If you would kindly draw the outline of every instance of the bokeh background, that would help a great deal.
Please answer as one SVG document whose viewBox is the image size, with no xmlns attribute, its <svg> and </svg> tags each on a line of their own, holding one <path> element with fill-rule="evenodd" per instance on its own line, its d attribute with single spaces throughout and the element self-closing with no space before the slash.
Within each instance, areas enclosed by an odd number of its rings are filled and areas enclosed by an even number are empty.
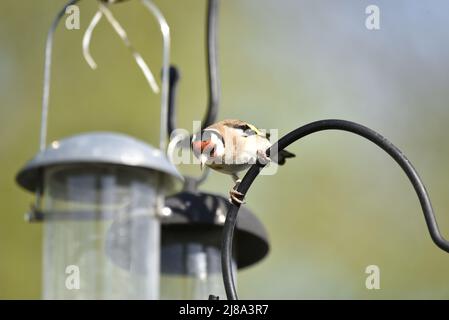
<svg viewBox="0 0 449 320">
<path fill-rule="evenodd" d="M 449 30 L 447 26 L 448 2 L 443 0 L 352 1 L 222 0 L 220 15 L 220 65 L 222 81 L 222 103 L 219 117 L 247 119 L 262 128 L 278 128 L 282 134 L 310 121 L 326 118 L 342 118 L 362 123 L 382 133 L 403 150 L 419 171 L 431 195 L 442 233 L 449 238 L 449 144 L 448 140 L 449 110 Z M 271 253 L 261 263 L 239 273 L 239 293 L 242 298 L 305 299 L 313 298 L 350 299 L 449 298 L 449 256 L 432 243 L 413 189 L 399 167 L 379 149 L 361 138 L 340 132 L 324 132 L 309 137 L 289 148 L 298 156 L 275 175 L 260 177 L 247 196 L 247 204 L 264 222 L 271 237 Z M 23 216 L 34 197 L 15 185 L 14 177 L 21 166 L 37 152 L 45 36 L 53 17 L 65 1 L 58 0 L 1 0 L 0 8 L 0 298 L 40 298 L 42 225 L 24 223 Z M 95 31 L 91 50 L 100 67 L 95 71 L 90 70 L 81 54 L 82 34 L 95 11 L 95 0 L 81 1 L 81 30 L 70 31 L 61 26 L 56 34 L 49 121 L 49 140 L 85 131 L 112 130 L 130 134 L 156 145 L 159 131 L 159 97 L 153 94 L 127 51 L 109 25 L 103 20 Z M 157 0 L 157 4 L 166 16 L 172 30 L 172 62 L 181 68 L 182 76 L 178 98 L 180 126 L 191 131 L 193 120 L 202 119 L 206 101 L 206 78 L 204 42 L 204 17 L 207 3 L 203 0 Z M 130 38 L 154 70 L 159 70 L 161 63 L 161 41 L 154 21 L 136 0 L 114 7 L 113 11 L 128 31 Z M 364 269 L 373 263 L 381 269 L 381 290 L 366 290 Z M 365 28 L 365 7 L 373 3 L 380 7 L 380 31 L 370 31 Z M 212 174 L 202 189 L 227 194 L 231 181 L 226 176 Z M 197 166 L 183 166 L 183 173 L 200 174 Z"/>
</svg>

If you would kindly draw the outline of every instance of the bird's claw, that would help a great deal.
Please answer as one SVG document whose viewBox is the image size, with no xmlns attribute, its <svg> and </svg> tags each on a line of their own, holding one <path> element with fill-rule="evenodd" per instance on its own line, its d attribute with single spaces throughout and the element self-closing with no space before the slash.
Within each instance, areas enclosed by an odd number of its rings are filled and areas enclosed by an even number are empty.
<svg viewBox="0 0 449 320">
<path fill-rule="evenodd" d="M 272 161 L 271 160 L 266 154 L 265 151 L 261 150 L 258 150 L 257 153 L 257 158 L 260 164 L 265 165 Z"/>
<path fill-rule="evenodd" d="M 234 189 L 231 189 L 230 194 L 229 202 L 232 204 L 240 206 L 240 205 L 245 204 L 244 198 L 244 194 Z"/>
</svg>

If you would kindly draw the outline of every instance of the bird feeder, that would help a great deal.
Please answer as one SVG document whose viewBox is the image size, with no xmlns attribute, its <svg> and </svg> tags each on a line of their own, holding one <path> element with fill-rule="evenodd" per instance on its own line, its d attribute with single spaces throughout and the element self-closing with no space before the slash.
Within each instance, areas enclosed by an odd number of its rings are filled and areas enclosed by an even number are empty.
<svg viewBox="0 0 449 320">
<path fill-rule="evenodd" d="M 158 214 L 163 203 L 163 196 L 175 190 L 182 178 L 174 167 L 160 151 L 136 139 L 122 134 L 105 132 L 82 134 L 54 142 L 28 163 L 18 174 L 17 182 L 23 187 L 40 195 L 39 204 L 30 217 L 44 221 L 43 264 L 43 298 L 48 299 L 74 298 L 89 299 L 97 298 L 108 299 L 134 298 L 145 299 L 158 299 L 159 267 L 160 224 Z M 112 225 L 120 222 L 120 228 L 111 229 Z M 109 255 L 115 256 L 115 261 L 110 260 Z M 79 285 L 73 285 L 69 280 L 73 280 Z M 123 264 L 127 266 L 127 270 L 122 269 Z M 116 248 L 126 248 L 125 252 Z M 116 252 L 124 253 L 117 256 Z"/>
<path fill-rule="evenodd" d="M 231 205 L 227 199 L 221 196 L 209 193 L 187 190 L 167 198 L 164 211 L 165 215 L 162 219 L 161 260 L 161 299 L 207 299 L 210 294 L 221 297 L 225 296 L 221 270 L 221 247 L 222 231 L 226 213 Z M 242 208 L 235 232 L 236 240 L 234 246 L 232 263 L 234 270 L 241 269 L 252 265 L 264 258 L 269 250 L 268 236 L 260 220 L 247 208 Z"/>
<path fill-rule="evenodd" d="M 58 24 L 69 6 L 80 1 L 70 0 L 58 13 L 48 33 L 46 45 L 40 140 L 40 151 L 18 174 L 16 179 L 19 185 L 36 194 L 36 203 L 28 215 L 28 219 L 44 221 L 43 260 L 43 299 L 157 299 L 159 295 L 160 243 L 160 222 L 159 215 L 164 202 L 164 196 L 179 190 L 183 179 L 175 167 L 165 156 L 167 99 L 168 95 L 169 29 L 164 17 L 155 5 L 149 0 L 142 0 L 143 5 L 157 18 L 163 39 L 163 57 L 161 103 L 161 132 L 159 149 L 126 135 L 110 132 L 97 132 L 81 134 L 46 144 L 50 86 L 51 62 L 53 37 Z M 89 53 L 89 45 L 93 29 L 104 15 L 130 50 L 154 91 L 156 86 L 151 73 L 139 55 L 131 46 L 125 32 L 106 5 L 100 2 L 99 9 L 87 30 L 83 42 L 83 54 L 92 67 L 95 63 Z M 118 1 L 107 1 L 108 5 Z"/>
</svg>

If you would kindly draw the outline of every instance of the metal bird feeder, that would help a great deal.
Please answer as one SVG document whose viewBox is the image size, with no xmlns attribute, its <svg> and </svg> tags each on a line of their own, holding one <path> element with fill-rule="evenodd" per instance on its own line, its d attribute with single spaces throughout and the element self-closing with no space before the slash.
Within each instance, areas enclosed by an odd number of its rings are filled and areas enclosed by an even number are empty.
<svg viewBox="0 0 449 320">
<path fill-rule="evenodd" d="M 30 161 L 17 175 L 17 180 L 20 185 L 30 191 L 38 193 L 39 203 L 30 214 L 31 221 L 38 219 L 44 221 L 43 264 L 43 299 L 90 299 L 97 298 L 106 299 L 139 298 L 156 299 L 159 293 L 158 289 L 160 221 L 158 215 L 163 204 L 163 196 L 177 189 L 182 178 L 174 167 L 163 155 L 160 151 L 134 138 L 116 133 L 87 133 L 56 141 Z M 68 276 L 66 271 L 69 266 L 75 266 L 79 273 L 79 288 L 69 288 L 66 283 Z M 121 256 L 113 263 L 106 253 L 113 254 L 118 246 L 127 248 L 127 254 Z M 120 221 L 127 221 L 118 229 L 111 230 L 111 226 Z M 130 272 L 124 272 L 119 266 L 127 265 Z"/>
<path fill-rule="evenodd" d="M 40 220 L 44 222 L 43 266 L 43 299 L 157 299 L 159 295 L 160 243 L 160 214 L 164 201 L 164 196 L 181 189 L 183 178 L 165 155 L 165 129 L 168 93 L 168 50 L 169 40 L 168 27 L 163 17 L 151 1 L 143 0 L 144 5 L 158 18 L 164 41 L 164 65 L 162 77 L 161 110 L 161 128 L 160 150 L 132 137 L 112 132 L 97 132 L 81 134 L 46 144 L 48 107 L 50 87 L 51 56 L 54 32 L 67 7 L 79 1 L 71 1 L 59 12 L 48 33 L 45 60 L 44 87 L 40 141 L 40 151 L 17 175 L 17 183 L 28 190 L 36 193 L 36 202 L 28 216 L 31 221 Z M 100 3 L 102 11 L 116 28 L 121 28 L 106 7 Z M 70 284 L 70 276 L 78 277 Z M 121 248 L 127 248 L 123 255 Z M 121 228 L 112 228 L 119 224 Z"/>
<path fill-rule="evenodd" d="M 225 293 L 222 280 L 221 265 L 221 239 L 226 213 L 231 205 L 225 197 L 213 194 L 187 190 L 166 199 L 166 205 L 167 215 L 162 220 L 161 261 L 161 298 L 178 299 L 207 299 L 211 294 L 224 297 Z M 232 260 L 232 267 L 235 271 L 252 265 L 264 258 L 267 254 L 269 249 L 268 237 L 265 229 L 259 219 L 245 207 L 237 221 L 236 234 L 237 241 L 234 245 Z"/>
</svg>

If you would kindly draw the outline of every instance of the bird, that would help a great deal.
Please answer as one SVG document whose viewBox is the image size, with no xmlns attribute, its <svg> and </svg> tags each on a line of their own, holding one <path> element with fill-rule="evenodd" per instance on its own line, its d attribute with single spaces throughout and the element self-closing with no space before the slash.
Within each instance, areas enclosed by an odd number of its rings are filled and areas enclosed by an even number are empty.
<svg viewBox="0 0 449 320">
<path fill-rule="evenodd" d="M 237 174 L 247 169 L 258 161 L 262 164 L 268 164 L 271 160 L 283 166 L 287 158 L 292 158 L 296 155 L 283 149 L 271 158 L 266 155 L 266 150 L 271 147 L 270 137 L 268 133 L 263 132 L 253 125 L 245 121 L 234 119 L 226 119 L 215 123 L 207 127 L 192 137 L 191 146 L 194 156 L 199 159 L 201 170 L 206 166 L 214 170 L 231 176 L 235 184 L 230 191 L 230 197 L 229 202 L 240 205 L 244 203 L 243 199 L 244 195 L 236 190 L 241 181 Z"/>
</svg>

